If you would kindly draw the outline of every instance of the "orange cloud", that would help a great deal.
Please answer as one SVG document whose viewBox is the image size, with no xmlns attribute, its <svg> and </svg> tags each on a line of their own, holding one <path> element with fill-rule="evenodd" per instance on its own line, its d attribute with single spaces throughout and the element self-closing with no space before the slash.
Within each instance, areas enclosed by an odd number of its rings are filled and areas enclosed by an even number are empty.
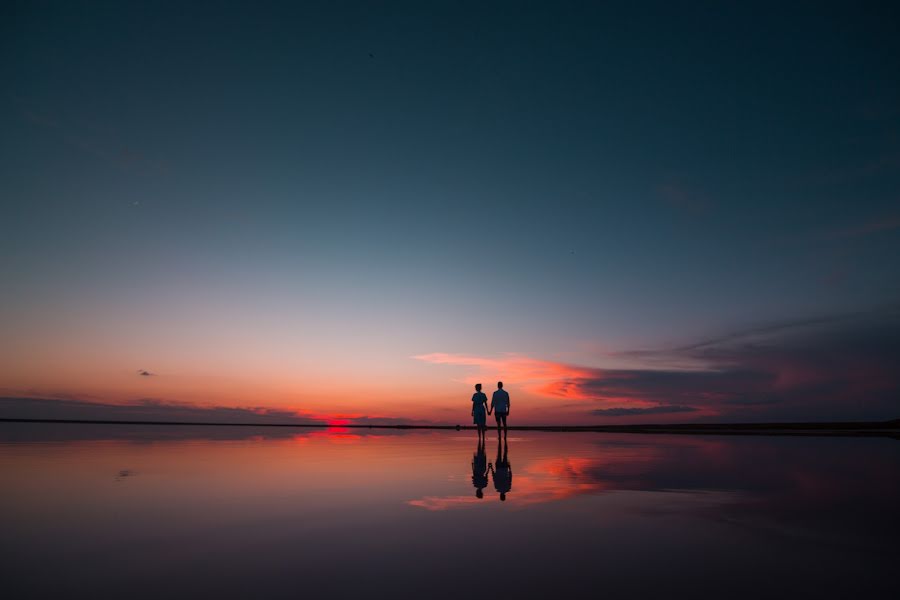
<svg viewBox="0 0 900 600">
<path fill-rule="evenodd" d="M 466 377 L 465 381 L 470 384 L 500 380 L 514 382 L 528 392 L 541 396 L 550 396 L 575 400 L 586 400 L 592 398 L 583 393 L 578 384 L 579 380 L 595 380 L 602 379 L 604 374 L 603 370 L 571 365 L 563 363 L 532 358 L 516 354 L 507 354 L 497 358 L 445 353 L 432 353 L 413 356 L 414 359 L 435 364 L 475 367 L 475 373 Z"/>
</svg>

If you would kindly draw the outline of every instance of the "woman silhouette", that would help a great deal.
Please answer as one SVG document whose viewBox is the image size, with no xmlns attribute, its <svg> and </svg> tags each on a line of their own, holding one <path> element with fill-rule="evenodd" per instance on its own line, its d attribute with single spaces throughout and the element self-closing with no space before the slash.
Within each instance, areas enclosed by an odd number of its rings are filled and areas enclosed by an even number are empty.
<svg viewBox="0 0 900 600">
<path fill-rule="evenodd" d="M 483 490 L 488 484 L 488 465 L 483 438 L 479 437 L 477 449 L 472 459 L 472 482 L 476 490 L 475 496 L 480 499 L 483 498 Z"/>
<path fill-rule="evenodd" d="M 480 441 L 486 434 L 487 400 L 487 396 L 481 391 L 482 387 L 480 383 L 475 385 L 476 391 L 472 398 L 472 409 L 471 413 L 478 432 L 478 436 Z"/>
</svg>

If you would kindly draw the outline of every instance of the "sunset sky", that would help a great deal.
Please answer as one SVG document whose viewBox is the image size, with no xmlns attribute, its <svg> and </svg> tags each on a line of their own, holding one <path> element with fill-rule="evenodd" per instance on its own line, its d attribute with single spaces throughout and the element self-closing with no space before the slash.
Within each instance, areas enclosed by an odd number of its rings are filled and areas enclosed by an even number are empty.
<svg viewBox="0 0 900 600">
<path fill-rule="evenodd" d="M 472 384 L 504 381 L 512 397 L 511 425 L 650 422 L 872 419 L 900 418 L 900 42 L 897 6 L 866 3 L 674 6 L 670 3 L 595 7 L 564 3 L 304 3 L 275 9 L 259 3 L 11 2 L 0 12 L 0 416 L 136 415 L 214 419 L 295 418 L 330 421 L 470 423 Z"/>
</svg>

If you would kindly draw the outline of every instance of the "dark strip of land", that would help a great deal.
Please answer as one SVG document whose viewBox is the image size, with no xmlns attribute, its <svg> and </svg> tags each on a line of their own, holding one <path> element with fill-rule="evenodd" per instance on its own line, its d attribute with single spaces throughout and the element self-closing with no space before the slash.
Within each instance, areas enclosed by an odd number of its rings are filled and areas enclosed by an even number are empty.
<svg viewBox="0 0 900 600">
<path fill-rule="evenodd" d="M 532 426 L 510 426 L 508 430 L 517 431 L 573 432 L 670 434 L 818 436 L 873 436 L 900 439 L 900 419 L 887 421 L 869 422 L 805 422 L 783 423 L 720 423 L 686 424 L 608 425 L 571 426 L 561 425 Z M 42 423 L 104 425 L 195 426 L 279 428 L 316 428 L 325 429 L 337 427 L 355 429 L 430 430 L 474 430 L 473 425 L 414 425 L 394 424 L 390 425 L 362 424 L 331 425 L 323 423 L 259 423 L 243 422 L 237 423 L 181 421 L 96 420 L 54 419 L 0 418 L 0 422 L 13 423 Z"/>
</svg>

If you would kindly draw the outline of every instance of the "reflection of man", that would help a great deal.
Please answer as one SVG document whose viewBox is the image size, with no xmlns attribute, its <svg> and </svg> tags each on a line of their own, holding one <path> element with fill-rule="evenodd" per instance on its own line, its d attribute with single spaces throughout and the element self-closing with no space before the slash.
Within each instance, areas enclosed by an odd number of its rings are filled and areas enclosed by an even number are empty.
<svg viewBox="0 0 900 600">
<path fill-rule="evenodd" d="M 498 439 L 498 446 L 496 462 L 494 465 L 488 465 L 491 472 L 495 490 L 500 493 L 500 500 L 505 501 L 507 492 L 511 491 L 512 477 L 511 466 L 508 459 L 508 446 L 504 443 L 502 444 Z"/>
<path fill-rule="evenodd" d="M 505 436 L 507 432 L 507 418 L 510 408 L 510 399 L 509 395 L 503 388 L 503 381 L 497 383 L 498 389 L 492 394 L 491 407 L 489 413 L 493 410 L 497 424 L 498 436 L 499 438 L 501 430 L 501 424 L 503 429 L 503 435 Z"/>
<path fill-rule="evenodd" d="M 476 498 L 483 498 L 483 490 L 488 484 L 488 466 L 486 454 L 483 441 L 483 438 L 479 438 L 477 451 L 472 460 L 472 481 L 473 485 L 476 489 Z"/>
</svg>

